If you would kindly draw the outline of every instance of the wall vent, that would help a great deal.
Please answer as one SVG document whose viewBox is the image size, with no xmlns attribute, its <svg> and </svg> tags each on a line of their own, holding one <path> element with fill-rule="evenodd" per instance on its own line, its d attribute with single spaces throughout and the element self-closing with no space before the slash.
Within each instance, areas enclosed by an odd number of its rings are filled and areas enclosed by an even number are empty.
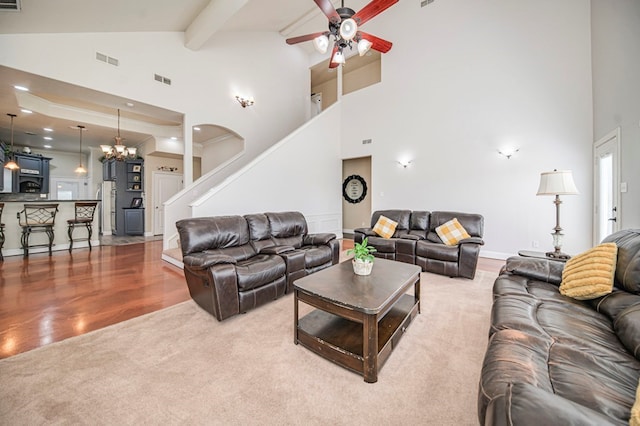
<svg viewBox="0 0 640 426">
<path fill-rule="evenodd" d="M 421 7 L 424 7 L 434 2 L 436 0 L 422 0 L 421 3 Z"/>
<path fill-rule="evenodd" d="M 99 52 L 96 52 L 96 59 L 99 61 L 107 63 L 114 66 L 119 66 L 119 60 L 115 58 L 106 55 Z"/>
<path fill-rule="evenodd" d="M 168 85 L 171 85 L 171 79 L 168 78 L 157 74 L 154 74 L 154 78 L 156 82 L 157 81 Z"/>
<path fill-rule="evenodd" d="M 0 0 L 0 11 L 14 11 L 18 12 L 21 11 L 21 0 Z"/>
</svg>

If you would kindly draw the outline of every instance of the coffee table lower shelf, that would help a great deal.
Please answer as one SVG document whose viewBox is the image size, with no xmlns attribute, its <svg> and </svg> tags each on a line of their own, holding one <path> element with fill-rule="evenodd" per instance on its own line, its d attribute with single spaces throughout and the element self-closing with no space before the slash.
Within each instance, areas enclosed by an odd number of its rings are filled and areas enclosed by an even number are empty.
<svg viewBox="0 0 640 426">
<path fill-rule="evenodd" d="M 362 323 L 354 321 L 317 309 L 298 320 L 297 342 L 321 356 L 335 363 L 360 374 L 365 374 L 365 362 L 363 354 L 363 342 L 364 336 Z M 376 370 L 380 369 L 400 340 L 409 325 L 418 313 L 419 306 L 413 295 L 404 294 L 378 323 L 378 352 Z"/>
</svg>

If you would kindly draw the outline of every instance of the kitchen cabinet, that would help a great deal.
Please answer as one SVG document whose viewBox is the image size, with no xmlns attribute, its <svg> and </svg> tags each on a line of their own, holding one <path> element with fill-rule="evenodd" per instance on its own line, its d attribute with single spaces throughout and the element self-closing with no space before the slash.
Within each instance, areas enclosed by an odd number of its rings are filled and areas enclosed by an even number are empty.
<svg viewBox="0 0 640 426">
<path fill-rule="evenodd" d="M 112 200 L 112 222 L 111 224 L 112 234 L 117 236 L 128 235 L 144 235 L 144 208 L 132 208 L 134 198 L 143 198 L 144 186 L 144 160 L 139 160 L 128 160 L 124 161 L 108 160 L 109 165 L 106 169 L 103 162 L 103 171 L 110 169 L 107 176 L 113 181 L 111 200 Z"/>
<path fill-rule="evenodd" d="M 124 208 L 124 233 L 127 235 L 144 235 L 144 218 L 145 208 Z"/>
<path fill-rule="evenodd" d="M 21 153 L 13 153 L 14 160 L 20 168 L 12 172 L 12 192 L 17 193 L 49 193 L 49 163 L 51 159 L 40 155 Z"/>
</svg>

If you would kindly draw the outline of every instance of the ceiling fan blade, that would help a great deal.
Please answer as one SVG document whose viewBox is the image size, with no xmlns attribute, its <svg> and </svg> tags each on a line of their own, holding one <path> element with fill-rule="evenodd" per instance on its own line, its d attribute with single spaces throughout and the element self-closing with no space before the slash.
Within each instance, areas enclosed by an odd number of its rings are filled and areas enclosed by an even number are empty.
<svg viewBox="0 0 640 426">
<path fill-rule="evenodd" d="M 351 18 L 355 19 L 358 26 L 362 26 L 366 22 L 381 13 L 385 10 L 399 1 L 400 0 L 373 0 L 365 6 Z"/>
<path fill-rule="evenodd" d="M 393 43 L 370 34 L 360 31 L 359 33 L 360 37 L 367 40 L 371 42 L 372 44 L 371 48 L 382 53 L 387 53 L 391 48 Z"/>
<path fill-rule="evenodd" d="M 342 20 L 330 0 L 314 0 L 317 5 L 327 17 L 329 21 L 334 23 L 338 23 Z"/>
<path fill-rule="evenodd" d="M 337 68 L 340 64 L 336 62 L 333 61 L 334 59 L 335 54 L 339 51 L 339 47 L 335 44 L 329 62 L 329 68 Z"/>
<path fill-rule="evenodd" d="M 286 38 L 286 43 L 290 45 L 312 40 L 319 36 L 324 35 L 329 33 L 325 31 L 323 32 L 319 32 L 300 36 L 294 37 L 287 39 Z"/>
</svg>

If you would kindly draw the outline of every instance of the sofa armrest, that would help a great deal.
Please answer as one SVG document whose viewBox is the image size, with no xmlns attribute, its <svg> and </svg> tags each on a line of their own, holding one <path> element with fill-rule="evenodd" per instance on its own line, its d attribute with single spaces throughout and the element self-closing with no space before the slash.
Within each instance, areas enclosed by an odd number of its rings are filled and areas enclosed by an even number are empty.
<svg viewBox="0 0 640 426">
<path fill-rule="evenodd" d="M 336 239 L 336 235 L 332 233 L 317 233 L 315 234 L 306 234 L 303 239 L 303 245 L 325 245 L 329 243 L 329 241 Z"/>
<path fill-rule="evenodd" d="M 378 236 L 373 230 L 372 228 L 355 228 L 354 231 L 354 233 L 358 233 L 363 234 L 366 236 Z"/>
<path fill-rule="evenodd" d="M 272 245 L 274 246 L 270 246 L 262 248 L 259 252 L 261 254 L 270 254 L 279 255 L 288 252 L 292 251 L 295 249 L 293 246 L 283 245 Z"/>
<path fill-rule="evenodd" d="M 460 241 L 459 240 L 459 244 L 473 244 L 484 245 L 484 242 L 482 238 L 478 237 L 472 237 L 464 239 Z"/>
<path fill-rule="evenodd" d="M 199 253 L 194 253 L 184 256 L 183 260 L 183 264 L 189 267 L 194 270 L 203 270 L 217 264 L 236 264 L 236 260 L 232 257 L 227 255 L 206 253 L 204 251 Z"/>
<path fill-rule="evenodd" d="M 562 272 L 566 263 L 552 260 L 537 258 L 531 258 L 516 256 L 507 259 L 505 267 L 506 272 L 527 277 L 546 282 L 558 285 L 562 282 Z"/>
<path fill-rule="evenodd" d="M 620 422 L 592 409 L 526 383 L 516 383 L 507 385 L 506 393 L 491 401 L 486 411 L 484 425 L 498 426 L 503 425 L 549 425 L 553 424 L 564 425 L 604 425 L 620 425 Z"/>
</svg>

